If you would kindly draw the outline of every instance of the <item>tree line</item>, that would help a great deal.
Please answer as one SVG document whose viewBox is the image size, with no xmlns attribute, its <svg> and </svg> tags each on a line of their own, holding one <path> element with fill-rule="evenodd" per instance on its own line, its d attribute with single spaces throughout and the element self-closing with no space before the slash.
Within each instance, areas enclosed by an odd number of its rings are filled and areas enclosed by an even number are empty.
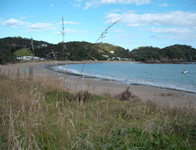
<svg viewBox="0 0 196 150">
<path fill-rule="evenodd" d="M 139 47 L 130 51 L 121 47 L 106 43 L 91 43 L 83 41 L 84 42 L 71 42 L 63 43 L 63 42 L 56 44 L 51 44 L 47 42 L 33 40 L 33 44 L 34 50 L 32 50 L 32 40 L 27 38 L 15 37 L 9 37 L 0 39 L 0 64 L 4 64 L 10 62 L 16 62 L 16 58 L 13 53 L 22 48 L 28 48 L 32 55 L 47 59 L 68 60 L 78 61 L 85 60 L 107 60 L 103 55 L 108 55 L 111 59 L 111 57 L 130 58 L 137 61 L 142 61 L 148 63 L 156 63 L 179 62 L 185 62 L 196 61 L 196 49 L 190 46 L 186 45 L 181 45 L 177 44 L 163 48 L 153 47 L 151 46 Z M 45 44 L 45 46 L 41 45 Z"/>
<path fill-rule="evenodd" d="M 131 53 L 131 57 L 135 59 L 136 61 L 151 62 L 159 63 L 176 62 L 176 63 L 181 62 L 187 62 L 196 61 L 196 49 L 190 46 L 186 45 L 181 45 L 177 44 L 175 45 L 169 46 L 161 49 L 156 47 L 140 47 L 136 49 L 134 49 L 129 53 Z"/>
</svg>

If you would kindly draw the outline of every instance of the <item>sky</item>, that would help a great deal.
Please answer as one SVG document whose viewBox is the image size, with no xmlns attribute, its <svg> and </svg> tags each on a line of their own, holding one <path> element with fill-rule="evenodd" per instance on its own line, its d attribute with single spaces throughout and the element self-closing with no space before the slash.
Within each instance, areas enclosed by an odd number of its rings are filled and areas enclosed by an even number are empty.
<svg viewBox="0 0 196 150">
<path fill-rule="evenodd" d="M 19 36 L 26 38 L 32 38 L 35 40 L 40 40 L 55 44 L 59 43 L 63 40 L 62 31 L 62 16 L 64 20 L 64 34 L 65 32 L 64 40 L 65 42 L 76 41 L 85 41 L 93 43 L 98 42 L 108 43 L 120 46 L 130 50 L 142 46 L 150 46 L 162 48 L 168 46 L 176 44 L 185 44 L 196 48 L 196 0 L 0 0 L 0 38 Z M 105 37 L 97 40 L 100 36 L 108 27 L 107 33 L 103 36 Z M 118 22 L 112 26 L 111 26 L 114 22 Z"/>
</svg>

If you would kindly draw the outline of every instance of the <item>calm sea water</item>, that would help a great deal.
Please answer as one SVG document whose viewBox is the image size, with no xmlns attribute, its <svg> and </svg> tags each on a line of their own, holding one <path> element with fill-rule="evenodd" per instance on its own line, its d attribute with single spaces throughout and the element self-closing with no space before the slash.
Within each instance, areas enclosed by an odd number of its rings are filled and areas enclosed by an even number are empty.
<svg viewBox="0 0 196 150">
<path fill-rule="evenodd" d="M 125 84 L 140 84 L 154 86 L 174 89 L 188 91 L 192 92 L 196 92 L 196 64 L 148 64 L 128 63 L 99 63 L 95 64 L 82 64 L 78 64 L 68 65 L 67 67 L 67 71 L 74 74 L 78 74 L 90 77 L 96 77 L 104 79 L 108 79 L 113 80 L 120 81 Z M 61 71 L 65 71 L 65 66 L 54 66 L 54 69 Z M 188 70 L 188 74 L 182 74 L 183 69 L 184 70 Z M 83 72 L 82 70 L 83 66 L 84 68 Z"/>
</svg>

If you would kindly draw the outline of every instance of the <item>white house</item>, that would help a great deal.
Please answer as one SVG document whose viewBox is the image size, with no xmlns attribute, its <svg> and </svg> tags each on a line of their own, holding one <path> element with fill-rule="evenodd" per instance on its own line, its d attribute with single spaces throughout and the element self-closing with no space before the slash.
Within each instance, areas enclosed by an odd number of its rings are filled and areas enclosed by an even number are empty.
<svg viewBox="0 0 196 150">
<path fill-rule="evenodd" d="M 121 58 L 119 57 L 112 57 L 112 60 L 121 60 Z"/>
<path fill-rule="evenodd" d="M 43 47 L 47 47 L 47 44 L 42 44 L 41 46 Z"/>
<path fill-rule="evenodd" d="M 44 58 L 40 58 L 35 56 L 18 56 L 20 57 L 16 57 L 16 59 L 25 61 L 38 60 L 42 60 L 40 61 L 44 60 Z"/>
<path fill-rule="evenodd" d="M 101 55 L 105 58 L 109 58 L 109 56 L 107 55 Z"/>
</svg>

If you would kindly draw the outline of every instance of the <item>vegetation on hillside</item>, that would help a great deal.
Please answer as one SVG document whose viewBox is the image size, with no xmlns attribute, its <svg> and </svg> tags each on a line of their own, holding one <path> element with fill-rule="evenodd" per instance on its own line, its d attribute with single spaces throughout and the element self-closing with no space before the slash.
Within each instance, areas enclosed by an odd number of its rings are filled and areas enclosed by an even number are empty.
<svg viewBox="0 0 196 150">
<path fill-rule="evenodd" d="M 192 61 L 196 61 L 196 49 L 191 47 L 192 46 L 182 45 L 175 45 L 167 47 L 166 47 L 162 49 L 155 47 L 140 47 L 131 51 L 131 57 L 138 61 L 151 62 L 183 62 Z"/>
<path fill-rule="evenodd" d="M 68 60 L 84 60 L 88 59 L 95 60 L 103 60 L 107 59 L 101 55 L 108 55 L 111 57 L 121 57 L 126 58 L 130 55 L 128 55 L 129 51 L 121 47 L 112 45 L 111 44 L 103 43 L 95 44 L 87 42 L 70 42 L 64 43 L 65 46 L 64 49 L 65 52 L 63 57 L 63 43 L 62 42 L 57 44 L 51 44 L 46 42 L 40 41 L 33 41 L 34 45 L 35 52 L 35 56 L 41 57 L 47 59 L 52 59 L 63 60 L 61 59 L 65 58 Z M 19 50 L 26 48 L 30 49 L 30 50 L 32 54 L 32 49 L 31 40 L 26 38 L 17 37 L 13 38 L 9 37 L 7 38 L 0 39 L 0 41 L 6 45 L 7 47 L 7 51 L 11 51 L 14 54 L 20 53 Z M 110 51 L 114 51 L 115 53 L 114 54 L 110 53 Z M 47 46 L 42 46 L 42 44 L 47 44 Z"/>
<path fill-rule="evenodd" d="M 130 58 L 130 52 L 127 48 L 127 50 L 119 46 L 113 45 L 106 43 L 97 43 L 99 44 L 95 44 L 97 48 L 102 54 L 107 55 L 111 58 L 112 57 L 128 58 Z M 110 53 L 113 51 L 115 53 Z"/>
<path fill-rule="evenodd" d="M 133 96 L 128 89 L 118 96 L 119 100 L 115 98 L 100 96 L 88 93 L 88 91 L 81 91 L 75 94 L 70 93 L 60 88 L 60 84 L 66 84 L 54 79 L 41 79 L 33 82 L 28 80 L 20 79 L 9 79 L 5 77 L 0 79 L 0 149 L 4 150 L 9 149 L 73 149 L 87 150 L 93 149 L 98 150 L 103 149 L 108 150 L 119 149 L 123 150 L 132 149 L 151 149 L 155 150 L 166 149 L 187 149 L 192 150 L 196 149 L 196 125 L 195 110 L 189 106 L 182 108 L 171 108 L 165 107 L 161 108 L 156 106 L 153 102 L 143 102 Z"/>
<path fill-rule="evenodd" d="M 28 49 L 31 51 L 28 53 L 26 53 L 27 51 L 25 53 L 25 55 L 29 54 L 30 53 L 32 53 L 31 46 L 31 39 L 24 38 L 20 37 L 6 37 L 8 38 L 4 38 L 0 39 L 0 64 L 5 64 L 11 62 L 12 62 L 12 63 L 16 61 L 16 56 L 24 54 L 24 52 L 23 54 L 24 50 L 21 54 L 21 49 Z M 39 45 L 47 43 L 48 42 L 38 41 L 34 41 L 34 46 Z M 17 52 L 18 51 L 20 52 Z"/>
<path fill-rule="evenodd" d="M 156 47 L 149 46 L 136 48 L 131 51 L 125 49 L 121 47 L 113 45 L 106 43 L 100 43 L 78 42 L 70 42 L 64 43 L 52 44 L 42 41 L 37 41 L 33 41 L 34 45 L 34 52 L 36 56 L 47 59 L 68 60 L 78 61 L 83 60 L 104 60 L 108 59 L 102 55 L 106 55 L 110 58 L 115 57 L 126 58 L 130 58 L 133 60 L 147 62 L 156 63 L 181 62 L 185 62 L 196 61 L 196 49 L 186 45 L 174 45 L 166 47 L 161 49 Z M 18 53 L 21 55 L 28 55 L 20 52 L 21 49 L 29 49 L 29 53 L 33 53 L 31 42 L 31 39 L 17 37 L 13 38 L 9 37 L 7 38 L 0 39 L 1 46 L 0 51 L 1 56 L 0 60 L 0 64 L 8 62 L 13 61 L 14 55 L 18 55 Z M 64 57 L 63 54 L 63 46 L 64 44 Z M 42 46 L 43 44 L 48 46 Z"/>
<path fill-rule="evenodd" d="M 28 48 L 22 48 L 14 52 L 14 55 L 17 56 L 31 56 L 32 55 Z"/>
<path fill-rule="evenodd" d="M 9 47 L 0 41 L 0 64 L 6 64 L 8 62 L 14 62 L 15 58 L 13 54 L 10 50 Z"/>
</svg>

